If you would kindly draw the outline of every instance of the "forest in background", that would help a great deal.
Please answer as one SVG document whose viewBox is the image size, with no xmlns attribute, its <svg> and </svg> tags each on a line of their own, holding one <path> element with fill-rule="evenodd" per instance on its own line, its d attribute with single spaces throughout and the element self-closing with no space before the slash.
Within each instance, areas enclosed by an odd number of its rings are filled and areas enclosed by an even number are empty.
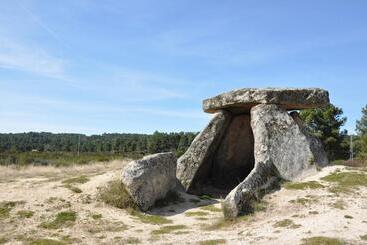
<svg viewBox="0 0 367 245">
<path fill-rule="evenodd" d="M 120 134 L 116 133 L 112 134 L 93 135 L 89 136 L 82 134 L 67 134 L 69 133 L 56 134 L 45 132 L 28 132 L 30 133 L 0 134 L 0 165 L 8 165 L 12 164 L 21 165 L 31 164 L 44 165 L 52 164 L 55 165 L 68 165 L 68 163 L 75 163 L 82 164 L 94 161 L 106 161 L 124 158 L 138 158 L 148 154 L 171 151 L 176 152 L 177 156 L 182 155 L 190 145 L 197 133 L 190 132 L 168 133 L 155 132 L 152 134 Z"/>
</svg>

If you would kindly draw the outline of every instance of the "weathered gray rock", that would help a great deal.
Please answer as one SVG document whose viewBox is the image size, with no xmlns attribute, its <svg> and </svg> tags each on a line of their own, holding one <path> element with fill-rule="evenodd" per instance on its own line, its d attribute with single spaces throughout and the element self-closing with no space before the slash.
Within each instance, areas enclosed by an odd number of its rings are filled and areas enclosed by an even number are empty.
<svg viewBox="0 0 367 245">
<path fill-rule="evenodd" d="M 145 211 L 154 205 L 155 201 L 164 198 L 169 190 L 175 189 L 176 181 L 176 157 L 174 153 L 168 152 L 170 153 L 161 153 L 147 156 L 140 160 L 130 162 L 122 171 L 122 182 L 134 201 L 139 206 L 141 210 Z"/>
<path fill-rule="evenodd" d="M 208 175 L 210 173 L 211 163 L 212 158 L 231 120 L 231 114 L 225 111 L 220 111 L 210 122 L 204 130 L 200 134 L 196 136 L 189 148 L 178 160 L 177 167 L 177 171 L 176 175 L 179 180 L 185 189 L 185 190 L 190 192 L 194 190 L 199 181 L 206 178 L 205 175 Z"/>
<path fill-rule="evenodd" d="M 269 161 L 273 163 L 282 178 L 286 180 L 297 180 L 304 176 L 317 172 L 316 165 L 323 166 L 327 163 L 326 156 L 321 154 L 319 151 L 315 151 L 312 145 L 315 143 L 311 139 L 288 113 L 277 105 L 270 105 L 263 104 L 255 106 L 251 110 L 251 121 L 254 137 L 254 148 L 255 162 L 265 162 Z"/>
<path fill-rule="evenodd" d="M 251 207 L 251 202 L 260 198 L 261 194 L 272 189 L 280 179 L 294 181 L 317 171 L 317 166 L 324 166 L 328 163 L 327 158 L 320 141 L 308 134 L 301 121 L 297 113 L 293 112 L 291 117 L 284 109 L 277 105 L 265 104 L 255 106 L 251 110 L 251 125 L 253 130 L 254 140 L 254 144 L 255 166 L 253 170 L 246 178 L 246 179 L 228 194 L 223 203 L 224 214 L 227 218 L 234 217 L 245 211 L 249 211 Z"/>
<path fill-rule="evenodd" d="M 242 213 L 251 211 L 253 202 L 261 198 L 264 193 L 274 188 L 278 184 L 279 180 L 278 174 L 275 167 L 270 161 L 265 162 L 260 162 L 256 163 L 255 167 L 243 182 L 242 182 L 230 192 L 222 203 L 223 211 L 225 218 L 232 218 L 236 217 Z"/>
<path fill-rule="evenodd" d="M 288 110 L 316 108 L 328 104 L 329 100 L 328 92 L 324 90 L 316 88 L 305 89 L 283 88 L 285 89 L 273 88 L 258 89 L 250 88 L 243 89 L 240 89 L 225 93 L 203 101 L 203 108 L 205 112 L 212 113 L 216 112 L 219 110 L 226 109 L 232 112 L 237 113 L 249 112 L 252 107 L 258 104 L 278 104 L 283 108 Z"/>
</svg>

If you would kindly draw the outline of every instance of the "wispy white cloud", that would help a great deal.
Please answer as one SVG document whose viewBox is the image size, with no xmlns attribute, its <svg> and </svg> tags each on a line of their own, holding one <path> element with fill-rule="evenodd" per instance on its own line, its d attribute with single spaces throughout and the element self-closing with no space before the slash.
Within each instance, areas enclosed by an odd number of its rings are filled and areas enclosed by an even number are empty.
<svg viewBox="0 0 367 245">
<path fill-rule="evenodd" d="M 23 45 L 16 41 L 2 38 L 0 41 L 0 68 L 9 69 L 33 73 L 40 75 L 59 79 L 64 78 L 64 74 L 66 61 L 60 58 L 55 57 L 51 55 L 44 50 L 38 47 Z"/>
</svg>

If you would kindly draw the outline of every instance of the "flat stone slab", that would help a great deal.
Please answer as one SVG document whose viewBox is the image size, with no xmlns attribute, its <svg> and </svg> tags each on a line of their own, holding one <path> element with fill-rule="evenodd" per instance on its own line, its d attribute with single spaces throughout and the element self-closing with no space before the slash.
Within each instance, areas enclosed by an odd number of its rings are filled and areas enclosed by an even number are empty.
<svg viewBox="0 0 367 245">
<path fill-rule="evenodd" d="M 207 99 L 203 101 L 203 110 L 208 113 L 214 113 L 220 110 L 225 109 L 235 113 L 248 113 L 252 107 L 261 104 L 275 104 L 279 105 L 284 109 L 289 110 L 308 109 L 317 108 L 329 104 L 329 96 L 328 91 L 322 89 L 316 88 L 299 89 L 293 88 L 266 88 L 262 89 L 248 88 L 240 89 L 221 94 L 212 98 Z"/>
</svg>

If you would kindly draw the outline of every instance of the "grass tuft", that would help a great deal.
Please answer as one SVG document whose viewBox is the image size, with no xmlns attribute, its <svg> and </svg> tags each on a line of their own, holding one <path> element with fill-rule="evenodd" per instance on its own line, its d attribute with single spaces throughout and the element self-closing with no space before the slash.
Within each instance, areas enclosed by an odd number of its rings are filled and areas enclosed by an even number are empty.
<svg viewBox="0 0 367 245">
<path fill-rule="evenodd" d="M 29 242 L 30 245 L 66 245 L 66 243 L 64 242 L 52 239 L 34 239 Z"/>
<path fill-rule="evenodd" d="M 226 240 L 224 239 L 215 239 L 211 240 L 207 240 L 201 241 L 198 243 L 201 245 L 210 245 L 225 244 L 226 242 Z"/>
<path fill-rule="evenodd" d="M 280 221 L 279 221 L 274 224 L 273 227 L 278 228 L 283 227 L 292 229 L 296 229 L 302 226 L 298 224 L 296 224 L 292 221 L 294 220 L 286 219 L 285 219 Z"/>
<path fill-rule="evenodd" d="M 62 183 L 67 184 L 83 184 L 89 181 L 90 180 L 87 176 L 83 175 L 80 176 L 71 178 L 70 178 L 63 181 L 62 182 Z"/>
<path fill-rule="evenodd" d="M 308 182 L 288 182 L 284 184 L 284 186 L 286 189 L 295 190 L 315 189 L 325 188 L 324 187 L 324 186 L 318 182 L 316 181 L 310 181 Z"/>
<path fill-rule="evenodd" d="M 332 187 L 328 190 L 336 194 L 341 193 L 348 193 L 361 186 L 367 186 L 367 175 L 366 173 L 358 172 L 335 172 L 331 174 L 322 178 L 322 180 L 334 183 L 337 185 Z"/>
<path fill-rule="evenodd" d="M 24 204 L 26 202 L 24 201 L 2 201 L 4 202 L 0 202 L 0 220 L 8 218 L 10 216 L 10 212 L 16 205 L 20 204 Z"/>
<path fill-rule="evenodd" d="M 132 208 L 133 209 L 137 209 L 137 207 L 133 200 L 121 182 L 117 180 L 116 180 L 109 182 L 106 186 L 99 189 L 98 198 L 100 200 L 112 206 L 122 209 Z"/>
<path fill-rule="evenodd" d="M 188 211 L 190 212 L 186 212 L 185 215 L 185 216 L 189 217 L 200 216 L 206 216 L 210 215 L 210 213 L 202 211 Z"/>
<path fill-rule="evenodd" d="M 82 190 L 79 188 L 70 184 L 65 184 L 67 185 L 62 186 L 74 192 L 75 193 L 82 193 Z"/>
<path fill-rule="evenodd" d="M 17 212 L 17 215 L 21 218 L 31 218 L 34 214 L 34 212 L 33 211 L 25 210 L 21 210 Z"/>
<path fill-rule="evenodd" d="M 200 207 L 200 209 L 213 212 L 222 212 L 222 209 L 214 206 L 215 205 L 207 205 L 209 206 L 204 206 Z"/>
<path fill-rule="evenodd" d="M 172 223 L 172 220 L 170 220 L 164 217 L 156 215 L 153 215 L 145 214 L 135 209 L 133 209 L 129 208 L 131 209 L 127 209 L 128 213 L 133 216 L 139 220 L 144 223 L 161 225 L 162 224 L 168 224 Z"/>
<path fill-rule="evenodd" d="M 76 220 L 77 214 L 76 216 L 76 212 L 72 211 L 67 211 L 63 212 L 59 212 L 54 220 L 50 222 L 45 222 L 40 225 L 42 228 L 49 229 L 57 229 L 69 224 L 73 224 Z"/>
<path fill-rule="evenodd" d="M 92 216 L 91 216 L 94 220 L 98 220 L 102 219 L 102 214 L 92 214 Z"/>
<path fill-rule="evenodd" d="M 166 234 L 179 230 L 185 229 L 188 227 L 184 225 L 171 225 L 169 226 L 164 226 L 157 230 L 153 230 L 151 233 L 154 235 L 159 235 Z"/>
<path fill-rule="evenodd" d="M 336 201 L 335 202 L 330 204 L 331 207 L 339 209 L 344 210 L 346 206 L 346 203 L 341 199 L 340 199 Z"/>
<path fill-rule="evenodd" d="M 300 244 L 305 245 L 341 245 L 345 244 L 342 240 L 335 238 L 326 237 L 320 236 L 315 237 L 305 238 L 301 240 L 303 242 Z"/>
<path fill-rule="evenodd" d="M 367 241 L 367 233 L 366 235 L 362 235 L 360 236 L 361 240 L 363 240 Z"/>
</svg>

